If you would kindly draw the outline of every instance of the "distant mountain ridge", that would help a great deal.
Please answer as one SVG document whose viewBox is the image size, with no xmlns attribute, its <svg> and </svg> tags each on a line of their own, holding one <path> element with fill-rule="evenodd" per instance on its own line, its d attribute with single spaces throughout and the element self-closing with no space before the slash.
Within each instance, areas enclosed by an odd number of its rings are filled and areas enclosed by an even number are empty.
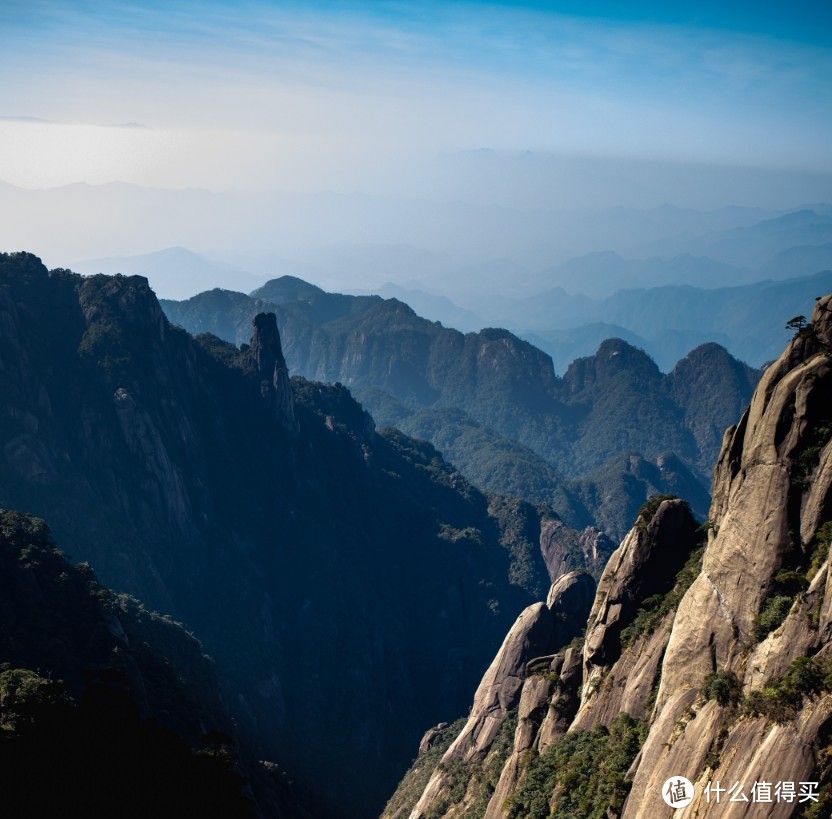
<svg viewBox="0 0 832 819">
<path fill-rule="evenodd" d="M 748 225 L 709 232 L 695 238 L 658 241 L 651 246 L 658 256 L 685 252 L 704 256 L 731 265 L 744 265 L 756 268 L 766 264 L 771 257 L 792 247 L 804 245 L 821 245 L 832 241 L 832 216 L 826 213 L 818 213 L 810 208 L 801 208 Z"/>
<path fill-rule="evenodd" d="M 783 211 L 736 207 L 705 211 L 676 207 L 648 208 L 604 208 L 568 211 L 569 203 L 559 207 L 518 203 L 508 207 L 483 201 L 472 202 L 380 197 L 328 192 L 170 190 L 115 183 L 100 186 L 79 184 L 44 190 L 28 190 L 10 185 L 0 186 L 0 215 L 17 247 L 34 246 L 39 239 L 46 242 L 45 254 L 56 261 L 108 257 L 179 245 L 192 248 L 246 248 L 248 252 L 298 257 L 304 247 L 410 247 L 436 264 L 437 256 L 451 253 L 475 264 L 492 259 L 509 259 L 529 269 L 540 269 L 561 260 L 604 247 L 621 252 L 662 238 L 750 224 Z M 559 242 L 551 242 L 553 225 L 562 233 Z M 315 264 L 327 260 L 305 253 L 307 262 Z M 396 258 L 374 254 L 379 262 Z M 360 268 L 366 268 L 367 257 L 360 260 Z M 817 199 L 825 198 L 819 186 Z M 354 280 L 351 286 L 368 286 Z M 268 214 L 265 232 L 263 214 Z"/>
<path fill-rule="evenodd" d="M 217 264 L 182 247 L 172 247 L 166 249 L 138 256 L 119 256 L 87 260 L 71 265 L 78 272 L 90 275 L 95 273 L 140 275 L 148 278 L 154 290 L 161 298 L 186 298 L 196 292 L 221 286 L 252 289 L 262 282 L 262 278 L 243 271 Z"/>
<path fill-rule="evenodd" d="M 466 335 L 421 318 L 399 300 L 331 294 L 289 276 L 270 282 L 249 297 L 214 290 L 180 303 L 161 302 L 170 320 L 194 332 L 210 331 L 237 343 L 252 313 L 267 304 L 277 315 L 289 370 L 317 380 L 344 383 L 351 388 L 382 425 L 389 424 L 429 439 L 484 487 L 538 501 L 552 502 L 572 525 L 582 527 L 596 519 L 593 494 L 569 485 L 626 451 L 653 460 L 672 451 L 687 475 L 662 478 L 687 483 L 695 503 L 706 496 L 689 483 L 705 484 L 720 443 L 707 429 L 721 428 L 747 400 L 757 375 L 719 348 L 709 347 L 686 362 L 689 373 L 706 391 L 710 378 L 721 385 L 714 402 L 700 407 L 705 416 L 694 434 L 697 421 L 683 406 L 696 397 L 679 386 L 679 377 L 664 376 L 644 353 L 621 341 L 603 342 L 595 356 L 574 361 L 562 379 L 556 376 L 548 355 L 504 329 L 488 329 Z M 645 499 L 652 486 L 632 490 L 625 507 L 605 516 L 611 535 L 624 534 L 627 515 Z M 530 459 L 541 458 L 549 467 L 532 471 L 515 465 Z"/>
<path fill-rule="evenodd" d="M 816 297 L 832 288 L 832 269 L 805 276 L 782 280 L 770 280 L 737 286 L 706 289 L 683 285 L 668 285 L 643 289 L 624 289 L 602 300 L 591 300 L 583 296 L 569 296 L 560 288 L 523 300 L 503 303 L 500 313 L 507 326 L 523 335 L 534 335 L 546 350 L 550 338 L 554 345 L 562 345 L 586 332 L 584 326 L 599 322 L 620 326 L 644 339 L 644 347 L 667 372 L 682 355 L 706 341 L 717 341 L 736 357 L 757 367 L 775 358 L 783 343 L 785 322 L 795 314 L 809 312 Z"/>
<path fill-rule="evenodd" d="M 580 293 L 593 298 L 603 298 L 620 289 L 646 288 L 677 284 L 685 284 L 707 289 L 750 283 L 759 277 L 753 270 L 703 257 L 698 257 L 685 253 L 669 258 L 625 258 L 613 251 L 597 251 L 562 263 L 533 277 L 534 289 L 542 291 L 560 287 L 572 293 Z"/>
<path fill-rule="evenodd" d="M 75 264 L 80 271 L 146 275 L 162 297 L 182 299 L 216 286 L 249 292 L 255 284 L 281 272 L 298 273 L 331 289 L 347 288 L 399 297 L 426 317 L 471 332 L 488 325 L 504 327 L 542 347 L 553 357 L 558 372 L 562 372 L 574 357 L 593 353 L 591 325 L 607 324 L 620 327 L 625 337 L 645 349 L 666 372 L 693 347 L 711 340 L 721 344 L 735 356 L 756 367 L 776 357 L 782 338 L 766 331 L 811 305 L 805 282 L 796 281 L 774 292 L 768 280 L 801 279 L 832 268 L 832 207 L 819 202 L 781 211 L 731 207 L 705 212 L 665 205 L 650 209 L 610 208 L 591 213 L 511 213 L 514 238 L 556 227 L 556 243 L 537 237 L 536 262 L 508 252 L 470 259 L 451 248 L 428 248 L 424 244 L 438 227 L 436 214 L 423 213 L 428 225 L 410 239 L 369 237 L 339 235 L 340 226 L 352 222 L 352 211 L 326 241 L 280 254 L 254 251 L 199 254 L 177 247 L 139 256 L 110 256 Z M 153 224 L 161 210 L 181 206 L 188 213 L 181 223 L 185 237 L 194 214 L 203 208 L 213 215 L 228 195 L 200 191 L 155 191 L 118 186 L 72 186 L 60 192 L 27 192 L 11 187 L 5 194 L 22 198 L 8 213 L 10 223 L 35 200 L 59 200 L 65 214 L 67 196 L 80 196 L 86 203 L 113 196 L 129 208 L 125 223 L 135 223 L 140 212 Z M 279 210 L 288 208 L 286 226 L 317 202 L 330 218 L 341 208 L 356 211 L 378 208 L 372 197 L 327 195 L 235 194 L 231 198 L 235 215 L 270 202 Z M 695 309 L 669 322 L 656 289 L 667 286 L 714 290 L 713 294 L 691 296 Z M 764 311 L 737 312 L 737 297 L 756 299 L 765 289 L 768 302 L 781 305 L 783 314 L 772 323 Z M 461 224 L 474 232 L 479 219 L 491 219 L 490 209 L 447 204 Z M 642 299 L 651 321 L 634 320 L 621 293 L 632 290 L 649 291 Z M 731 295 L 725 287 L 752 286 L 746 293 Z M 713 322 L 727 304 L 730 321 Z M 683 302 L 691 294 L 679 289 L 674 296 Z M 410 202 L 408 206 L 422 213 L 425 203 Z M 284 242 L 294 245 L 291 229 Z M 152 200 L 160 206 L 145 213 Z M 570 240 L 584 235 L 576 247 Z"/>
</svg>

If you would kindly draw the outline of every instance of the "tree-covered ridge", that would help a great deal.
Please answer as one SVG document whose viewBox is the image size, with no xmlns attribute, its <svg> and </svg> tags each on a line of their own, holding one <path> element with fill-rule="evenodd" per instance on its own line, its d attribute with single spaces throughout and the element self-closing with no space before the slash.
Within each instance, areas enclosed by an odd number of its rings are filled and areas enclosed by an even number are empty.
<svg viewBox="0 0 832 819">
<path fill-rule="evenodd" d="M 747 402 L 759 373 L 736 360 L 717 344 L 705 344 L 689 353 L 668 375 L 661 373 L 647 354 L 619 339 L 604 341 L 595 355 L 574 361 L 562 378 L 556 376 L 549 356 L 505 330 L 490 329 L 464 334 L 419 317 L 402 301 L 327 293 L 298 279 L 284 277 L 271 282 L 248 297 L 223 291 L 206 292 L 183 302 L 162 302 L 168 318 L 194 332 L 207 330 L 240 344 L 251 316 L 269 299 L 276 312 L 289 370 L 312 379 L 345 383 L 371 412 L 379 426 L 394 425 L 409 434 L 428 439 L 476 485 L 487 490 L 550 504 L 573 526 L 602 525 L 612 536 L 622 538 L 636 509 L 653 492 L 685 491 L 698 514 L 706 515 L 707 490 L 724 428 L 733 422 Z M 633 470 L 621 467 L 621 455 L 627 453 L 653 466 L 651 479 L 631 477 Z M 626 487 L 623 502 L 601 503 L 612 487 Z"/>
<path fill-rule="evenodd" d="M 244 780 L 235 767 L 230 719 L 224 709 L 211 665 L 195 639 L 170 619 L 148 612 L 134 599 L 116 595 L 98 583 L 88 564 L 73 566 L 56 547 L 44 521 L 0 509 L 0 763 L 4 772 L 3 805 L 13 815 L 50 816 L 78 810 L 91 817 L 118 815 L 128 817 L 200 815 L 222 817 L 250 816 L 249 802 L 243 795 Z"/>
<path fill-rule="evenodd" d="M 609 729 L 603 724 L 589 730 L 572 731 L 541 755 L 532 755 L 520 784 L 506 804 L 508 819 L 572 819 L 579 816 L 588 819 L 605 819 L 611 815 L 619 815 L 630 787 L 626 774 L 642 745 L 646 731 L 646 724 L 622 712 Z"/>
<path fill-rule="evenodd" d="M 528 503 L 496 501 L 473 486 L 431 446 L 398 432 L 376 432 L 371 418 L 343 386 L 287 378 L 276 326 L 266 315 L 250 330 L 249 342 L 239 348 L 205 333 L 196 338 L 168 323 L 142 277 L 81 277 L 63 270 L 47 271 L 33 256 L 0 254 L 0 453 L 0 503 L 47 517 L 62 545 L 79 559 L 89 560 L 102 580 L 189 624 L 209 652 L 243 738 L 262 759 L 273 759 L 321 798 L 315 815 L 361 817 L 375 814 L 404 769 L 425 726 L 460 711 L 509 624 L 550 582 L 538 541 L 557 520 L 552 512 Z"/>
</svg>

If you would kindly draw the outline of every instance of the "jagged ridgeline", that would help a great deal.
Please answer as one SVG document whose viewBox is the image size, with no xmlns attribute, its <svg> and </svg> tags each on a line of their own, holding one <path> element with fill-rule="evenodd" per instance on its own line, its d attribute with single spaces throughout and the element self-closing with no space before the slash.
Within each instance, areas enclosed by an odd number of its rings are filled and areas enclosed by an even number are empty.
<svg viewBox="0 0 832 819">
<path fill-rule="evenodd" d="M 832 812 L 832 584 L 828 550 L 832 541 L 832 295 L 819 299 L 808 326 L 802 326 L 782 356 L 767 369 L 740 423 L 727 429 L 715 474 L 709 520 L 700 527 L 683 500 L 667 498 L 649 502 L 603 572 L 583 637 L 569 645 L 539 645 L 530 637 L 541 608 L 530 607 L 518 619 L 478 691 L 469 718 L 427 733 L 417 761 L 386 808 L 385 818 L 478 817 L 520 819 L 653 819 L 657 817 L 828 817 Z M 679 810 L 664 800 L 678 797 L 680 776 L 694 784 Z"/>
<path fill-rule="evenodd" d="M 572 533 L 546 507 L 482 494 L 429 445 L 392 430 L 376 433 L 372 419 L 344 388 L 289 378 L 274 317 L 259 315 L 240 349 L 209 334 L 195 338 L 169 324 L 143 277 L 81 277 L 64 270 L 47 271 L 34 255 L 0 255 L 0 504 L 48 519 L 58 541 L 75 559 L 88 560 L 104 583 L 186 623 L 210 653 L 242 743 L 256 759 L 278 762 L 313 806 L 314 816 L 375 817 L 407 767 L 424 727 L 463 710 L 482 673 L 517 614 L 544 595 L 555 574 L 587 566 L 597 574 L 611 549 L 599 532 Z"/>
<path fill-rule="evenodd" d="M 134 598 L 115 594 L 98 584 L 89 565 L 74 566 L 57 550 L 44 521 L 0 509 L 0 766 L 3 772 L 2 805 L 9 816 L 45 817 L 77 812 L 85 816 L 164 817 L 184 816 L 251 817 L 230 734 L 233 723 L 223 704 L 213 668 L 196 639 L 171 620 L 147 611 Z M 274 805 L 274 816 L 295 816 L 288 805 Z"/>
<path fill-rule="evenodd" d="M 265 310 L 276 312 L 289 370 L 310 378 L 347 384 L 381 425 L 393 425 L 414 436 L 429 440 L 476 485 L 484 489 L 549 504 L 572 526 L 598 525 L 618 541 L 623 537 L 642 503 L 652 494 L 671 492 L 685 497 L 703 519 L 710 503 L 707 491 L 723 432 L 747 404 L 760 373 L 737 361 L 715 343 L 695 348 L 666 376 L 644 352 L 616 338 L 604 341 L 595 356 L 576 360 L 560 379 L 555 374 L 550 356 L 504 329 L 487 329 L 465 334 L 420 317 L 397 299 L 329 293 L 289 275 L 271 281 L 250 295 L 219 290 L 208 291 L 181 302 L 161 302 L 170 320 L 194 333 L 209 331 L 235 344 L 247 341 L 252 316 Z"/>
</svg>

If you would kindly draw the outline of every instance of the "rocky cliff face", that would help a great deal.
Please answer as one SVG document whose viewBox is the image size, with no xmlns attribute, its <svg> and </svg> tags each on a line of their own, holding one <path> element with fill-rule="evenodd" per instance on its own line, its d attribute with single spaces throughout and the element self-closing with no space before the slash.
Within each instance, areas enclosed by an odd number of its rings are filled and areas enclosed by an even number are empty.
<svg viewBox="0 0 832 819">
<path fill-rule="evenodd" d="M 579 532 L 568 527 L 559 519 L 546 518 L 541 525 L 540 542 L 541 550 L 550 578 L 559 578 L 579 568 L 584 568 L 597 579 L 615 548 L 613 541 L 601 531 L 593 527 L 588 527 Z"/>
<path fill-rule="evenodd" d="M 582 644 L 530 662 L 516 698 L 526 718 L 516 728 L 498 781 L 512 786 L 496 788 L 470 777 L 465 783 L 465 801 L 443 804 L 434 784 L 450 770 L 446 759 L 419 798 L 411 803 L 410 819 L 429 816 L 556 817 L 745 817 L 828 816 L 832 803 L 832 594 L 828 556 L 832 525 L 832 296 L 819 299 L 809 326 L 797 335 L 779 360 L 768 368 L 739 424 L 726 432 L 714 477 L 713 500 L 707 525 L 699 530 L 682 501 L 667 499 L 647 506 L 604 570 Z M 692 801 L 677 810 L 662 799 L 669 780 L 681 777 L 693 782 Z M 477 748 L 480 754 L 494 753 L 495 742 Z"/>
<path fill-rule="evenodd" d="M 405 795 L 401 794 L 390 803 L 384 815 L 390 817 L 441 815 L 453 816 L 482 815 L 481 810 L 508 793 L 515 782 L 520 758 L 534 736 L 533 719 L 539 722 L 546 703 L 554 688 L 554 680 L 536 675 L 536 669 L 552 659 L 552 653 L 575 636 L 591 602 L 594 584 L 588 574 L 570 573 L 562 577 L 552 586 L 546 603 L 538 603 L 526 609 L 514 624 L 478 687 L 468 719 L 443 755 L 412 810 Z M 511 757 L 504 756 L 511 748 Z"/>
<path fill-rule="evenodd" d="M 261 379 L 261 393 L 267 406 L 274 414 L 280 424 L 287 430 L 297 431 L 297 422 L 294 411 L 294 404 L 288 370 L 282 351 L 275 313 L 258 313 L 252 318 L 253 332 L 250 343 L 244 351 L 244 365 Z"/>
</svg>

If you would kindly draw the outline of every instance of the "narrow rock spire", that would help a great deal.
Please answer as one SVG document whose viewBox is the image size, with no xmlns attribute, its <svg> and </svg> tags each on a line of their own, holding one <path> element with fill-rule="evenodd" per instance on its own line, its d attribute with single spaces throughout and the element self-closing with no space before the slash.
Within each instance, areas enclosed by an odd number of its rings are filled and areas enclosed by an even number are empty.
<svg viewBox="0 0 832 819">
<path fill-rule="evenodd" d="M 248 354 L 255 370 L 260 375 L 262 395 L 269 409 L 273 411 L 283 427 L 294 432 L 297 427 L 288 369 L 282 351 L 275 313 L 258 313 L 253 320 L 253 333 Z"/>
</svg>

